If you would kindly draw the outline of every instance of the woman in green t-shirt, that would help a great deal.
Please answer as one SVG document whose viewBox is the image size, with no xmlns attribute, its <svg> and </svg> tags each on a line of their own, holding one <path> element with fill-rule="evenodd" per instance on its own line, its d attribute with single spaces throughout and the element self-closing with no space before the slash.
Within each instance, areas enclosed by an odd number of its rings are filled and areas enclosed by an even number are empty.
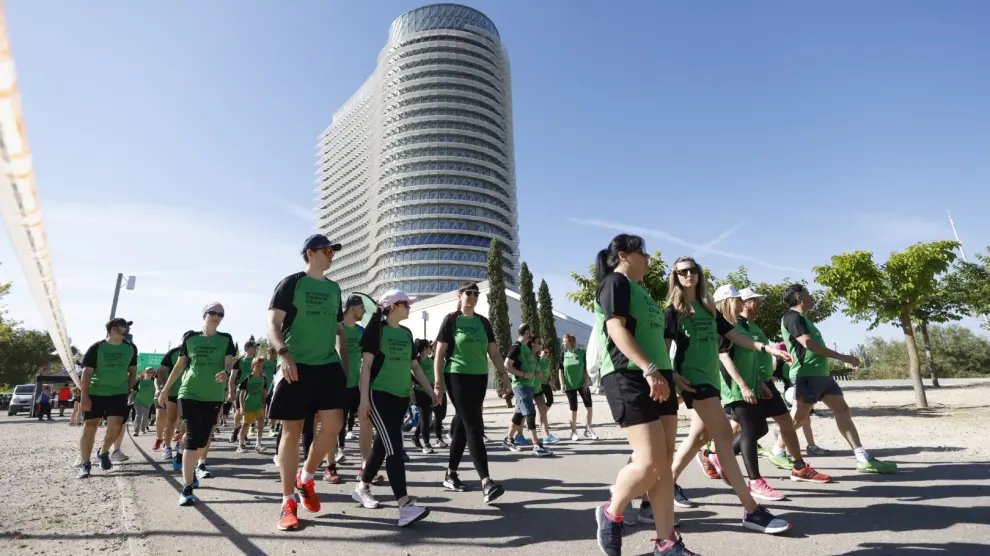
<svg viewBox="0 0 990 556">
<path fill-rule="evenodd" d="M 577 348 L 576 336 L 566 333 L 563 337 L 564 351 L 561 355 L 558 369 L 560 376 L 560 384 L 568 400 L 571 417 L 571 441 L 577 441 L 582 437 L 578 435 L 576 427 L 579 395 L 586 410 L 586 425 L 583 437 L 592 440 L 597 440 L 599 436 L 592 430 L 593 414 L 593 406 L 589 386 L 591 381 L 587 371 L 585 350 Z"/>
<path fill-rule="evenodd" d="M 430 512 L 429 508 L 417 505 L 407 494 L 401 427 L 412 390 L 413 378 L 429 394 L 431 407 L 438 402 L 430 383 L 420 369 L 411 331 L 398 323 L 408 318 L 412 301 L 405 292 L 390 289 L 378 301 L 379 310 L 373 315 L 361 339 L 362 357 L 359 416 L 363 422 L 370 418 L 374 424 L 376 433 L 371 453 L 352 497 L 368 509 L 378 508 L 378 502 L 369 491 L 373 480 L 384 462 L 390 486 L 399 506 L 398 526 L 403 527 L 425 518 Z"/>
<path fill-rule="evenodd" d="M 745 509 L 743 524 L 745 528 L 770 534 L 777 534 L 790 530 L 791 524 L 774 516 L 754 500 L 747 487 L 733 452 L 733 433 L 720 400 L 722 379 L 720 375 L 718 338 L 723 337 L 740 348 L 790 359 L 789 355 L 765 344 L 753 340 L 737 331 L 715 308 L 709 293 L 707 280 L 701 272 L 701 268 L 692 257 L 680 257 L 675 262 L 669 277 L 667 306 L 665 312 L 667 345 L 676 344 L 674 367 L 691 385 L 681 393 L 686 407 L 694 410 L 688 437 L 680 446 L 674 458 L 672 469 L 675 481 L 702 444 L 706 428 L 715 441 L 717 468 L 720 475 L 734 490 Z M 679 487 L 675 486 L 675 499 L 680 506 L 693 506 Z"/>
</svg>

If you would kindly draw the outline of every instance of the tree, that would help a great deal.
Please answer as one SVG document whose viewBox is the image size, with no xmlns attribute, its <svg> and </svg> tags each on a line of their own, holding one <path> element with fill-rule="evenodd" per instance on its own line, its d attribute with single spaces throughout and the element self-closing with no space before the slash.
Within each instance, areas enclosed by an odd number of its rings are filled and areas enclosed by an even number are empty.
<svg viewBox="0 0 990 556">
<path fill-rule="evenodd" d="M 655 250 L 650 260 L 647 273 L 644 279 L 644 287 L 654 300 L 661 306 L 665 304 L 668 287 L 668 267 L 662 259 L 661 251 Z M 590 265 L 587 277 L 571 270 L 570 275 L 578 287 L 576 291 L 566 293 L 567 298 L 589 311 L 593 312 L 596 301 L 597 282 L 595 278 L 595 270 L 594 265 Z"/>
<path fill-rule="evenodd" d="M 539 288 L 539 308 L 541 328 L 539 333 L 544 345 L 549 353 L 550 384 L 553 389 L 560 388 L 557 370 L 559 365 L 561 353 L 561 347 L 555 324 L 555 319 L 553 313 L 552 298 L 547 283 L 542 279 Z"/>
<path fill-rule="evenodd" d="M 953 241 L 939 241 L 928 243 L 918 243 L 901 252 L 891 254 L 887 262 L 881 265 L 874 263 L 872 252 L 860 251 L 833 256 L 830 265 L 816 266 L 817 281 L 845 303 L 844 313 L 857 320 L 871 320 L 870 329 L 887 322 L 898 322 L 904 335 L 909 358 L 909 371 L 914 384 L 917 408 L 928 408 L 927 400 L 920 374 L 917 348 L 912 321 L 912 314 L 932 297 L 937 287 L 937 276 L 947 271 L 956 256 L 954 251 L 959 245 Z"/>
<path fill-rule="evenodd" d="M 14 328 L 8 340 L 0 342 L 0 384 L 19 384 L 33 381 L 36 376 L 45 371 L 47 366 L 57 360 L 57 356 L 53 355 L 55 349 L 50 337 L 46 331 L 33 330 L 20 328 Z"/>
<path fill-rule="evenodd" d="M 986 329 L 990 329 L 990 247 L 986 248 L 986 253 L 979 253 L 975 255 L 979 263 L 959 262 L 955 275 L 960 285 L 958 293 L 966 314 L 983 319 L 981 326 Z"/>
<path fill-rule="evenodd" d="M 964 291 L 962 281 L 956 273 L 949 273 L 941 280 L 936 282 L 934 289 L 923 305 L 913 311 L 912 316 L 918 323 L 918 328 L 921 332 L 924 345 L 925 356 L 933 387 L 939 388 L 938 371 L 933 355 L 929 327 L 929 323 L 945 323 L 958 320 L 962 317 Z"/>
<path fill-rule="evenodd" d="M 498 347 L 503 357 L 507 353 L 512 341 L 509 317 L 508 305 L 505 293 L 503 266 L 502 246 L 498 239 L 492 238 L 490 245 L 486 271 L 489 284 L 489 292 L 487 296 L 489 307 L 489 317 Z M 499 395 L 506 400 L 507 407 L 511 407 L 512 395 L 510 386 L 503 381 L 503 376 L 492 368 L 493 382 Z"/>
<path fill-rule="evenodd" d="M 541 335 L 540 319 L 540 315 L 537 309 L 537 299 L 534 291 L 533 276 L 529 270 L 527 265 L 524 261 L 521 265 L 520 276 L 520 305 L 522 322 L 531 325 L 535 334 Z"/>
</svg>

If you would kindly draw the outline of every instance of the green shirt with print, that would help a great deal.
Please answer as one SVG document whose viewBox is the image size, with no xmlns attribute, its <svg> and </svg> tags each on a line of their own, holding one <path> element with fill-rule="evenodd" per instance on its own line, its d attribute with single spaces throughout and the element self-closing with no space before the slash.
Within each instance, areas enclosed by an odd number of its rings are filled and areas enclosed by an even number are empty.
<svg viewBox="0 0 990 556">
<path fill-rule="evenodd" d="M 204 402 L 222 402 L 226 399 L 227 381 L 217 382 L 216 375 L 225 370 L 225 360 L 227 356 L 233 357 L 236 353 L 234 342 L 230 334 L 219 332 L 211 337 L 199 332 L 184 341 L 179 354 L 188 358 L 188 363 L 183 375 L 178 397 L 182 399 L 189 399 Z"/>
<path fill-rule="evenodd" d="M 830 376 L 829 362 L 827 357 L 820 356 L 808 350 L 797 341 L 800 336 L 807 335 L 819 345 L 826 346 L 821 334 L 813 322 L 801 313 L 790 309 L 783 315 L 781 330 L 784 341 L 793 360 L 790 367 L 790 377 L 792 381 L 799 377 L 818 376 Z"/>
<path fill-rule="evenodd" d="M 265 376 L 256 376 L 252 374 L 244 379 L 241 383 L 240 389 L 246 393 L 245 396 L 243 410 L 246 412 L 254 412 L 260 410 L 264 407 L 264 401 L 267 388 L 267 380 Z"/>
<path fill-rule="evenodd" d="M 323 365 L 341 361 L 336 349 L 337 325 L 342 319 L 340 287 L 333 281 L 326 279 L 317 279 L 309 276 L 303 271 L 284 278 L 276 288 L 269 309 L 276 309 L 286 312 L 281 331 L 286 345 L 295 363 L 307 365 Z"/>
<path fill-rule="evenodd" d="M 435 385 L 434 360 L 430 357 L 424 357 L 419 360 L 419 365 L 427 380 L 431 385 Z M 415 382 L 414 387 L 416 391 L 424 391 L 421 385 L 417 382 Z"/>
<path fill-rule="evenodd" d="M 572 350 L 565 350 L 561 358 L 561 366 L 563 370 L 564 382 L 562 386 L 565 391 L 578 390 L 584 387 L 586 375 L 586 360 L 585 351 L 578 349 Z"/>
<path fill-rule="evenodd" d="M 348 359 L 349 364 L 347 386 L 349 388 L 359 387 L 362 360 L 361 341 L 364 329 L 360 326 L 356 325 L 350 327 L 344 325 Z"/>
<path fill-rule="evenodd" d="M 759 369 L 760 379 L 764 381 L 771 380 L 774 372 L 774 363 L 773 356 L 768 353 L 760 352 L 754 352 L 756 356 L 756 364 Z M 769 346 L 769 339 L 762 329 L 754 322 L 749 322 L 750 336 L 754 341 Z"/>
<path fill-rule="evenodd" d="M 83 356 L 82 367 L 93 368 L 88 394 L 95 396 L 104 396 L 127 395 L 131 387 L 129 380 L 129 369 L 136 368 L 137 360 L 137 350 L 134 345 L 126 341 L 115 345 L 105 339 L 92 345 Z"/>
<path fill-rule="evenodd" d="M 536 361 L 534 356 L 528 345 L 517 342 L 510 347 L 507 357 L 514 368 L 525 373 L 534 373 L 533 378 L 527 379 L 513 374 L 511 380 L 512 387 L 534 387 L 536 379 L 535 377 Z"/>
<path fill-rule="evenodd" d="M 625 317 L 625 327 L 635 339 L 637 344 L 649 360 L 661 371 L 668 371 L 672 368 L 664 338 L 665 332 L 665 323 L 662 312 L 647 291 L 641 286 L 620 273 L 611 273 L 604 278 L 597 289 L 595 309 L 596 321 L 594 333 L 603 349 L 600 373 L 602 378 L 616 371 L 635 370 L 643 371 L 619 349 L 608 335 L 606 322 L 614 317 Z"/>
<path fill-rule="evenodd" d="M 539 357 L 536 359 L 538 372 L 545 377 L 546 381 L 543 381 L 538 378 L 534 378 L 534 390 L 538 392 L 542 391 L 543 384 L 549 383 L 549 359 L 545 357 Z"/>
<path fill-rule="evenodd" d="M 135 385 L 135 394 L 133 398 L 133 402 L 138 405 L 146 406 L 150 406 L 154 404 L 155 392 L 155 379 L 140 379 Z"/>
<path fill-rule="evenodd" d="M 719 354 L 718 337 L 732 331 L 733 327 L 720 313 L 710 314 L 704 305 L 698 302 L 691 302 L 695 314 L 687 316 L 681 315 L 670 305 L 665 310 L 667 336 L 675 340 L 676 348 L 674 367 L 691 385 L 709 385 L 718 389 L 721 381 L 719 367 Z"/>
<path fill-rule="evenodd" d="M 469 317 L 459 312 L 446 315 L 440 329 L 437 340 L 447 344 L 447 361 L 444 372 L 464 374 L 488 374 L 488 345 L 496 340 L 488 319 L 478 314 Z"/>
<path fill-rule="evenodd" d="M 719 337 L 719 353 L 729 353 L 738 373 L 748 388 L 755 393 L 759 393 L 760 369 L 757 357 L 759 353 L 751 350 L 735 346 L 730 340 Z M 721 372 L 720 391 L 720 396 L 723 406 L 730 403 L 744 401 L 741 390 L 741 385 L 735 382 L 720 361 L 719 366 Z M 754 333 L 755 325 L 742 319 L 733 326 L 735 330 L 755 341 Z"/>
<path fill-rule="evenodd" d="M 415 357 L 412 332 L 403 326 L 395 327 L 382 324 L 380 340 L 375 346 L 375 340 L 366 334 L 362 339 L 362 352 L 375 354 L 375 358 L 372 368 L 372 375 L 374 379 L 371 385 L 373 391 L 385 392 L 403 398 L 409 398 L 412 391 L 412 385 L 411 364 Z"/>
</svg>

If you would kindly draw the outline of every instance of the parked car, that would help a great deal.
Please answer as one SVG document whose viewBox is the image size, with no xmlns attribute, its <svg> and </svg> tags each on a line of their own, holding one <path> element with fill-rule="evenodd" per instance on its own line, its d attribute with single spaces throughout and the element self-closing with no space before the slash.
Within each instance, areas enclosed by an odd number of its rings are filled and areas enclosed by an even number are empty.
<svg viewBox="0 0 990 556">
<path fill-rule="evenodd" d="M 30 412 L 31 408 L 35 402 L 35 394 L 36 384 L 24 384 L 16 386 L 11 398 L 10 404 L 7 411 L 8 416 L 12 416 L 17 415 L 19 411 L 25 410 Z"/>
</svg>

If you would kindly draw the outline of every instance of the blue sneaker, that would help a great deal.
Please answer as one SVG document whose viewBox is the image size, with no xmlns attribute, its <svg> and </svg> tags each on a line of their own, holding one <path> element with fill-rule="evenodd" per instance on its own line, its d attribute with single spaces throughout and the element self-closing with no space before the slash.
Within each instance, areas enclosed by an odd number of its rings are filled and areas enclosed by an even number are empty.
<svg viewBox="0 0 990 556">
<path fill-rule="evenodd" d="M 182 452 L 175 452 L 175 456 L 172 460 L 172 467 L 174 472 L 181 472 L 182 468 Z"/>
<path fill-rule="evenodd" d="M 517 445 L 522 446 L 532 446 L 532 441 L 524 437 L 520 434 L 517 434 L 514 440 Z"/>
<path fill-rule="evenodd" d="M 192 484 L 192 488 L 195 489 L 199 488 L 200 486 L 198 478 L 196 478 Z"/>
<path fill-rule="evenodd" d="M 105 470 L 109 470 L 113 467 L 109 452 L 100 452 L 98 455 L 100 462 L 101 469 Z"/>
<path fill-rule="evenodd" d="M 557 437 L 552 434 L 551 434 L 547 436 L 543 439 L 544 444 L 545 443 L 551 443 L 549 444 L 557 443 L 561 440 Z"/>
<path fill-rule="evenodd" d="M 184 487 L 180 495 L 178 505 L 181 506 L 189 506 L 194 504 L 198 500 L 193 493 L 193 486 L 189 485 Z"/>
</svg>

